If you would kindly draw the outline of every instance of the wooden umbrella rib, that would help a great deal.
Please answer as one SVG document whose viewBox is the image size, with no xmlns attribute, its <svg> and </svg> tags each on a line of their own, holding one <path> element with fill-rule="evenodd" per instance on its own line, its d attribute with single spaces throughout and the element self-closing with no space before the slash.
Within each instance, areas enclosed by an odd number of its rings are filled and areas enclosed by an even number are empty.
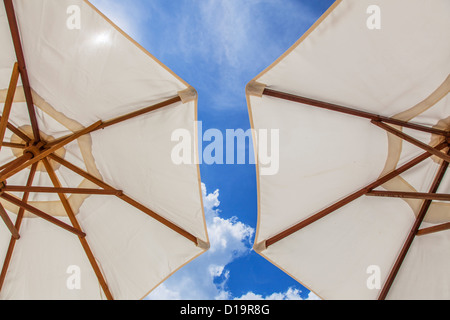
<svg viewBox="0 0 450 320">
<path fill-rule="evenodd" d="M 32 139 L 26 135 L 26 134 L 9 122 L 7 124 L 7 128 L 16 135 L 27 143 L 29 143 Z M 0 116 L 0 121 L 3 117 Z"/>
<path fill-rule="evenodd" d="M 1 146 L 15 149 L 25 149 L 26 147 L 26 145 L 17 143 L 3 142 L 2 141 Z"/>
<path fill-rule="evenodd" d="M 422 236 L 439 232 L 450 230 L 450 222 L 448 223 L 446 223 L 431 227 L 421 229 L 417 232 L 417 236 Z"/>
<path fill-rule="evenodd" d="M 450 162 L 450 156 L 418 140 L 404 133 L 403 132 L 383 123 L 384 122 L 378 121 L 374 121 L 373 119 L 372 123 L 377 126 L 398 137 L 408 142 L 413 144 L 418 147 L 423 149 L 424 150 L 429 152 L 445 161 Z"/>
<path fill-rule="evenodd" d="M 100 125 L 93 130 L 93 132 L 107 128 L 112 126 L 129 120 L 157 110 L 163 108 L 181 101 L 181 98 L 178 96 L 157 104 L 119 117 L 106 121 L 102 121 Z M 57 139 L 48 143 L 46 146 L 51 147 L 56 144 L 67 138 L 68 137 L 62 137 L 64 138 Z"/>
<path fill-rule="evenodd" d="M 197 245 L 199 244 L 198 240 L 195 236 L 178 226 L 164 218 L 153 211 L 122 193 L 118 193 L 117 197 L 132 206 L 156 220 L 184 237 Z M 116 190 L 104 182 L 81 169 L 54 154 L 50 154 L 49 158 L 59 163 L 88 180 L 107 190 Z"/>
<path fill-rule="evenodd" d="M 30 153 L 25 153 L 24 155 L 15 159 L 1 167 L 2 171 L 0 172 L 0 176 L 3 176 L 15 170 L 32 159 L 33 155 Z M 0 181 L 4 181 L 7 179 L 2 179 L 4 180 L 0 180 Z M 29 166 L 25 166 L 25 168 L 27 167 Z"/>
<path fill-rule="evenodd" d="M 97 178 L 85 171 L 81 169 L 64 159 L 60 157 L 55 154 L 51 154 L 47 157 L 59 163 L 65 167 L 78 174 L 84 178 L 92 182 L 98 186 L 106 190 L 116 190 L 101 180 Z"/>
<path fill-rule="evenodd" d="M 6 193 L 1 193 L 0 197 L 9 202 L 47 221 L 76 235 L 82 237 L 87 236 L 81 231 L 68 225 L 61 221 L 26 203 Z"/>
<path fill-rule="evenodd" d="M 106 121 L 103 122 L 101 126 L 99 126 L 96 130 L 104 129 L 106 128 L 114 125 L 137 117 L 157 110 L 168 106 L 182 101 L 180 97 L 181 96 L 177 96 L 152 106 L 147 107 L 143 109 L 121 116 L 117 118 Z"/>
<path fill-rule="evenodd" d="M 385 300 L 405 259 L 412 244 L 426 215 L 427 214 L 432 202 L 431 200 L 425 200 L 422 206 L 415 222 L 396 260 L 379 295 L 379 300 Z M 450 163 L 444 161 L 440 167 L 438 172 L 434 180 L 430 189 L 430 193 L 436 193 L 444 177 Z M 448 153 L 450 156 L 450 149 Z"/>
<path fill-rule="evenodd" d="M 378 197 L 386 197 L 401 198 L 420 199 L 425 200 L 446 201 L 450 201 L 450 194 L 425 193 L 415 192 L 405 192 L 385 191 L 372 191 L 367 194 L 367 196 Z"/>
<path fill-rule="evenodd" d="M 433 134 L 440 135 L 447 137 L 450 137 L 450 132 L 417 124 L 396 119 L 383 116 L 338 105 L 308 98 L 286 93 L 266 88 L 263 93 L 264 95 L 268 96 L 293 102 L 299 103 L 324 109 L 355 116 L 377 121 L 383 121 L 383 122 L 401 126 Z"/>
<path fill-rule="evenodd" d="M 113 300 L 113 297 L 98 264 L 88 243 L 85 237 L 79 237 L 79 239 L 87 257 L 95 273 L 100 285 L 108 300 Z M 58 193 L 59 197 L 68 216 L 72 224 L 76 229 L 81 230 L 82 229 L 66 197 L 63 193 Z M 48 160 L 45 158 L 43 162 L 49 176 L 55 188 L 61 188 L 61 184 Z"/>
<path fill-rule="evenodd" d="M 26 64 L 19 30 L 15 13 L 14 6 L 12 0 L 4 0 L 4 3 L 8 20 L 13 42 L 19 67 L 23 88 L 25 95 L 28 110 L 32 128 L 34 140 L 38 142 L 41 140 L 39 128 L 32 96 L 30 83 L 27 70 L 26 68 Z"/>
<path fill-rule="evenodd" d="M 3 188 L 3 191 L 10 192 L 19 192 L 42 193 L 50 193 L 75 194 L 98 195 L 117 195 L 122 193 L 121 191 L 111 190 L 96 189 L 78 188 L 73 188 L 51 187 L 38 187 L 16 186 L 10 186 L 8 185 Z"/>
<path fill-rule="evenodd" d="M 0 120 L 0 141 L 3 141 L 4 139 L 12 106 L 16 90 L 19 77 L 19 72 L 18 63 L 15 63 L 13 69 L 12 75 L 3 109 L 2 116 Z M 2 146 L 2 145 L 0 145 L 0 151 Z"/>
<path fill-rule="evenodd" d="M 433 155 L 427 152 L 410 161 L 404 165 L 374 182 L 352 194 L 312 216 L 288 229 L 266 240 L 266 248 L 295 233 L 304 228 L 336 211 L 370 192 L 374 189 L 382 185 L 429 158 Z M 435 148 L 440 150 L 447 146 L 447 143 L 442 143 Z"/>
<path fill-rule="evenodd" d="M 30 137 L 18 128 L 13 125 L 14 124 L 8 123 L 7 128 L 16 135 L 20 138 L 27 143 L 31 142 L 32 140 Z"/>
<path fill-rule="evenodd" d="M 7 168 L 11 166 L 16 162 L 17 162 L 19 158 L 16 158 L 14 159 L 9 162 L 5 164 L 0 167 L 0 174 L 1 176 L 1 172 L 5 170 Z"/>
<path fill-rule="evenodd" d="M 11 237 L 6 256 L 3 264 L 2 271 L 0 274 L 0 291 L 1 293 L 6 276 L 13 253 L 17 240 L 13 237 Z M 25 211 L 23 208 L 20 208 L 17 217 L 15 225 L 16 229 L 20 231 L 21 226 Z M 37 164 L 33 164 L 31 168 L 27 182 L 27 187 L 32 185 L 37 168 Z M 29 193 L 24 193 L 22 198 L 22 202 L 27 203 L 29 197 Z"/>
<path fill-rule="evenodd" d="M 198 245 L 198 239 L 194 236 L 182 228 L 169 221 L 156 213 L 145 206 L 129 197 L 123 194 L 117 197 L 121 198 L 120 199 L 132 206 L 141 211 L 172 230 L 181 235 L 195 244 Z"/>
</svg>

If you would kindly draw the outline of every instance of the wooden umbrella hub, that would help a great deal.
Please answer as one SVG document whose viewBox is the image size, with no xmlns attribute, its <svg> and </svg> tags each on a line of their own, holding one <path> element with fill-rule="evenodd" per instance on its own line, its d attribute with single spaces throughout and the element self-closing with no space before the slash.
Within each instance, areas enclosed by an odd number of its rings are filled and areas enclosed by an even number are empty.
<svg viewBox="0 0 450 320">
<path fill-rule="evenodd" d="M 31 155 L 31 159 L 35 158 L 37 156 L 45 150 L 46 143 L 41 140 L 42 141 L 37 142 L 33 141 L 24 149 L 23 153 L 24 155 L 29 154 Z"/>
</svg>

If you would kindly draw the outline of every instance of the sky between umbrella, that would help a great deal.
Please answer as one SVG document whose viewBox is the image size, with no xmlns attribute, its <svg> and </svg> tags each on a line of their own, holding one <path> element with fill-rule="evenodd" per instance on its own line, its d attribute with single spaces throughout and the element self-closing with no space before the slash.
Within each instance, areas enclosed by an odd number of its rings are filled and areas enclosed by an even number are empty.
<svg viewBox="0 0 450 320">
<path fill-rule="evenodd" d="M 248 140 L 245 145 L 235 149 L 235 164 L 227 164 L 226 130 L 249 130 L 250 126 L 245 96 L 245 88 L 247 83 L 288 49 L 326 11 L 333 1 L 270 1 L 252 0 L 243 2 L 234 0 L 182 1 L 137 0 L 125 5 L 120 1 L 94 0 L 94 4 L 104 13 L 171 69 L 195 88 L 199 94 L 199 119 L 206 135 L 213 130 L 210 141 L 204 141 L 205 159 L 212 154 L 212 161 L 201 164 L 201 171 L 207 219 L 212 246 L 210 251 L 177 273 L 153 293 L 149 298 L 202 299 L 264 298 L 281 299 L 305 299 L 312 297 L 307 289 L 253 252 L 252 248 L 256 225 L 256 171 L 251 158 L 252 142 Z M 223 157 L 216 158 L 215 152 L 209 152 L 208 147 L 219 137 L 224 139 Z M 239 164 L 238 154 L 244 148 L 246 156 L 246 164 Z M 214 163 L 216 159 L 223 159 L 223 164 Z"/>
</svg>

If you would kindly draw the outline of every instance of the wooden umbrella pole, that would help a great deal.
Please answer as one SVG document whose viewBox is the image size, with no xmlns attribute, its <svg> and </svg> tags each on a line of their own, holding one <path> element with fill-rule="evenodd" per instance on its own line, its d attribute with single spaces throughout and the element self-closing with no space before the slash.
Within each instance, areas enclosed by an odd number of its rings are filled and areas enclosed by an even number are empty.
<svg viewBox="0 0 450 320">
<path fill-rule="evenodd" d="M 100 284 L 108 300 L 114 300 L 112 295 L 107 284 L 98 264 L 90 247 L 85 237 L 79 237 L 82 246 L 95 273 Z M 64 193 L 58 193 L 59 197 L 68 216 L 75 229 L 82 230 L 82 229 Z M 61 185 L 55 173 L 48 160 L 44 157 L 43 162 L 49 176 L 55 188 L 61 188 Z"/>
<path fill-rule="evenodd" d="M 423 204 L 415 222 L 402 248 L 398 257 L 393 266 L 383 287 L 379 296 L 379 300 L 385 300 L 391 288 L 408 252 L 413 242 L 426 215 L 427 214 L 432 202 L 431 200 L 425 200 Z M 430 189 L 430 193 L 436 193 L 445 175 L 450 163 L 443 161 Z M 450 149 L 448 153 L 450 156 Z"/>
<path fill-rule="evenodd" d="M 13 253 L 17 239 L 11 236 L 11 238 L 6 255 L 0 275 L 0 292 L 1 292 L 6 276 Z M 19 232 L 21 227 L 25 211 L 23 208 L 20 208 L 17 217 L 15 225 L 16 228 Z M 33 164 L 31 168 L 27 183 L 27 187 L 32 185 L 37 168 L 37 164 Z M 29 197 L 29 193 L 25 192 L 22 198 L 22 202 L 27 203 Z"/>
<path fill-rule="evenodd" d="M 0 121 L 0 141 L 3 141 L 5 136 L 6 131 L 11 110 L 16 90 L 19 77 L 19 70 L 18 63 L 15 63 L 14 65 L 10 83 L 9 86 L 2 114 L 2 117 Z M 2 146 L 0 145 L 0 151 Z"/>
<path fill-rule="evenodd" d="M 372 183 L 347 197 L 312 216 L 290 228 L 266 240 L 266 247 L 270 246 L 317 221 L 341 208 L 363 196 L 367 194 L 376 188 L 382 185 L 429 158 L 433 155 L 427 152 L 410 161 L 404 165 L 390 173 Z M 444 142 L 437 146 L 436 149 L 440 150 L 446 147 L 448 143 Z"/>
</svg>

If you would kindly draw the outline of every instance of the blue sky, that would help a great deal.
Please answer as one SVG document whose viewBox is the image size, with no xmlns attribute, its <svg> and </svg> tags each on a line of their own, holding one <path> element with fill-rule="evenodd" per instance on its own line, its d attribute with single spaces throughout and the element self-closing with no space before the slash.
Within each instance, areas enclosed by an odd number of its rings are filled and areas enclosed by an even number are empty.
<svg viewBox="0 0 450 320">
<path fill-rule="evenodd" d="M 203 131 L 213 128 L 221 130 L 225 134 L 226 129 L 249 129 L 250 125 L 245 96 L 245 85 L 267 67 L 295 43 L 332 4 L 333 0 L 138 0 L 129 1 L 108 0 L 92 0 L 91 2 L 157 58 L 197 90 L 199 94 L 199 119 L 203 124 Z M 257 212 L 256 170 L 254 164 L 238 165 L 201 165 L 201 174 L 209 233 L 212 246 L 211 250 L 175 274 L 152 293 L 148 299 L 201 299 L 205 300 L 258 299 L 315 299 L 316 297 L 290 277 L 252 251 L 253 239 L 256 230 Z"/>
</svg>

